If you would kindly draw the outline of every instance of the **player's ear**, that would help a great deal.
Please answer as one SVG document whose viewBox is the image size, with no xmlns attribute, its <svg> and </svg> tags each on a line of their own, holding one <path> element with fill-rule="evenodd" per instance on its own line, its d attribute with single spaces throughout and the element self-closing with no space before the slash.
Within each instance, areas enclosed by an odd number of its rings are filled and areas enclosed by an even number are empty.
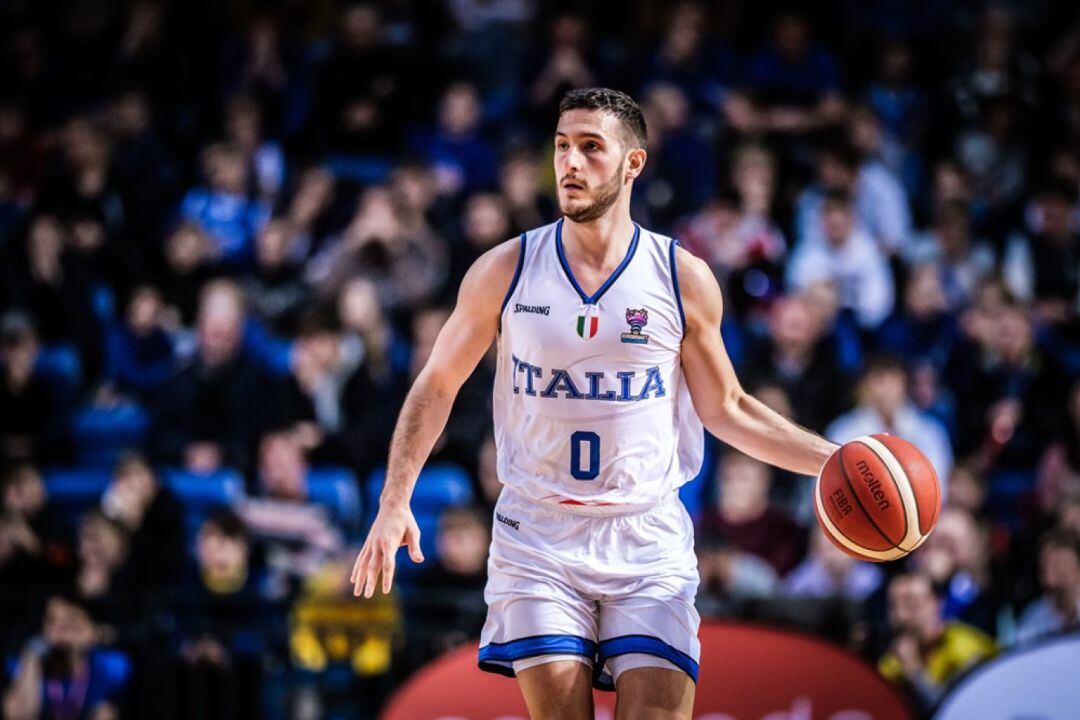
<svg viewBox="0 0 1080 720">
<path fill-rule="evenodd" d="M 625 177 L 626 180 L 632 180 L 639 176 L 643 170 L 647 159 L 647 152 L 642 148 L 636 148 L 629 152 L 627 158 L 627 167 Z"/>
</svg>

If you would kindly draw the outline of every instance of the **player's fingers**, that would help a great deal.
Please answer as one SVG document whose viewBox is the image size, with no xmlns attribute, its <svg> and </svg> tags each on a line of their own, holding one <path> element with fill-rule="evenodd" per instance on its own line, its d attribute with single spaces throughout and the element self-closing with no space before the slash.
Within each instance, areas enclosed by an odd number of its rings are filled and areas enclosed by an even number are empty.
<svg viewBox="0 0 1080 720">
<path fill-rule="evenodd" d="M 354 596 L 358 597 L 361 593 L 363 578 L 365 577 L 367 568 L 371 558 L 371 552 L 369 548 L 365 547 L 359 554 L 353 569 L 351 582 L 354 586 L 353 590 Z"/>
<path fill-rule="evenodd" d="M 424 559 L 420 546 L 420 531 L 417 525 L 413 524 L 408 530 L 405 538 L 410 557 L 414 563 L 421 563 Z"/>
<path fill-rule="evenodd" d="M 390 591 L 392 584 L 395 567 L 395 552 L 389 549 L 384 555 L 382 565 L 382 592 L 387 595 Z"/>
<path fill-rule="evenodd" d="M 349 583 L 355 583 L 357 578 L 360 574 L 360 570 L 364 565 L 367 560 L 367 545 L 364 545 L 356 555 L 356 561 L 352 563 L 352 574 L 349 575 Z"/>
<path fill-rule="evenodd" d="M 372 556 L 369 560 L 364 577 L 364 586 L 363 593 L 365 598 L 371 598 L 375 591 L 378 574 L 383 560 L 384 551 L 383 548 L 377 545 L 373 551 Z"/>
</svg>

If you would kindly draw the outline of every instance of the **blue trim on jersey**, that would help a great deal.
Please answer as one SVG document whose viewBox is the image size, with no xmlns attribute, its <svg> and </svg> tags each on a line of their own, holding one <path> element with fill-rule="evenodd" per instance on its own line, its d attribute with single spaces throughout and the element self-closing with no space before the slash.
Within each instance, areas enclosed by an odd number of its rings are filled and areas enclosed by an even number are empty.
<svg viewBox="0 0 1080 720">
<path fill-rule="evenodd" d="M 526 237 L 526 233 L 522 232 L 520 236 L 520 250 L 518 260 L 513 277 L 505 296 L 500 309 L 500 314 L 504 311 L 519 281 L 521 275 L 526 254 L 526 248 L 527 242 Z"/>
<path fill-rule="evenodd" d="M 667 660 L 686 673 L 696 684 L 698 676 L 698 663 L 685 653 L 680 651 L 656 637 L 644 635 L 624 635 L 600 641 L 598 667 L 602 667 L 606 660 L 612 657 L 632 653 L 646 654 L 662 658 Z"/>
<path fill-rule="evenodd" d="M 598 647 L 596 642 L 588 638 L 572 635 L 548 634 L 527 637 L 503 643 L 490 643 L 479 649 L 478 658 L 480 667 L 486 670 L 492 668 L 484 666 L 494 663 L 510 663 L 514 661 L 537 656 L 555 654 L 568 654 L 581 655 L 591 659 L 595 659 Z"/>
<path fill-rule="evenodd" d="M 637 249 L 641 227 L 634 223 L 635 231 L 626 255 L 619 265 L 592 296 L 588 296 L 583 290 L 572 273 L 564 251 L 562 239 L 562 231 L 564 219 L 560 218 L 556 226 L 556 235 L 555 242 L 558 258 L 561 266 L 568 279 L 585 304 L 595 304 L 622 273 L 632 259 Z"/>
<path fill-rule="evenodd" d="M 679 244 L 678 240 L 672 239 L 669 249 L 669 260 L 674 294 L 678 309 L 684 335 L 686 330 L 686 322 L 681 295 L 676 264 L 676 248 Z"/>
</svg>

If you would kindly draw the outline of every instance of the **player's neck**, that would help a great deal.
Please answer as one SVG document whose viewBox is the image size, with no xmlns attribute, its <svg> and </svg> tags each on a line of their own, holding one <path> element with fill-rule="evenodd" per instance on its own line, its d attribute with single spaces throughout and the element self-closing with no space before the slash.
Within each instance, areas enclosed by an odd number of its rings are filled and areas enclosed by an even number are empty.
<svg viewBox="0 0 1080 720">
<path fill-rule="evenodd" d="M 634 225 L 630 217 L 628 206 L 618 203 L 606 215 L 586 223 L 576 223 L 568 218 L 564 220 L 562 235 L 563 247 L 568 256 L 576 264 L 583 264 L 591 268 L 600 270 L 617 266 L 624 259 L 634 232 Z"/>
</svg>

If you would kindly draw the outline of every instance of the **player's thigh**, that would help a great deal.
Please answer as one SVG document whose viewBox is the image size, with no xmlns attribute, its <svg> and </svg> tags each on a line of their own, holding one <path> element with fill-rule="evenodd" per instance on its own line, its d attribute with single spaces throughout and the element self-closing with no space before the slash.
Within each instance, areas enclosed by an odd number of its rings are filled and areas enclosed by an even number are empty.
<svg viewBox="0 0 1080 720">
<path fill-rule="evenodd" d="M 681 670 L 656 667 L 636 667 L 620 673 L 616 683 L 616 720 L 691 720 L 696 687 L 691 677 Z"/>
<path fill-rule="evenodd" d="M 561 660 L 537 665 L 519 671 L 516 676 L 532 720 L 593 720 L 592 685 L 592 670 L 590 665 L 572 660 Z"/>
</svg>

